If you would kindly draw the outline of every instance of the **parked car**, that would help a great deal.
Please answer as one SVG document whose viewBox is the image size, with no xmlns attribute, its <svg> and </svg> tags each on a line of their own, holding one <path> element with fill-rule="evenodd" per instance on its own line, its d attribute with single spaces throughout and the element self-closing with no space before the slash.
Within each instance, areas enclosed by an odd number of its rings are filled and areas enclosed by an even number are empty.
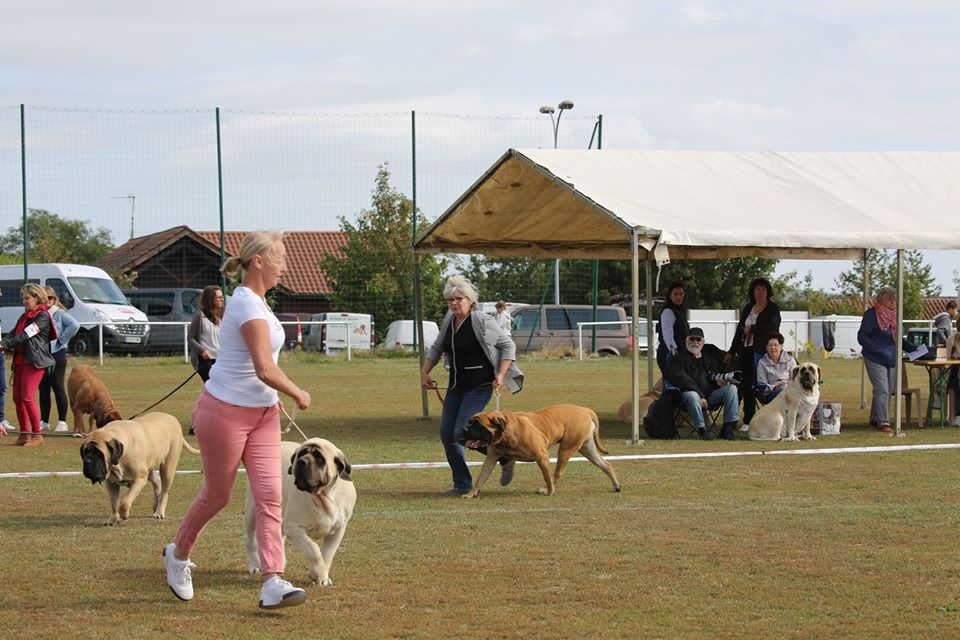
<svg viewBox="0 0 960 640">
<path fill-rule="evenodd" d="M 148 341 L 150 329 L 147 316 L 129 304 L 111 277 L 102 269 L 87 265 L 53 263 L 28 265 L 28 281 L 53 288 L 61 302 L 81 326 L 68 347 L 73 355 L 93 355 L 97 353 L 101 325 L 105 352 L 142 353 Z M 23 310 L 19 289 L 24 285 L 24 265 L 0 265 L 0 320 L 5 331 L 11 331 Z"/>
<path fill-rule="evenodd" d="M 335 353 L 347 349 L 348 343 L 351 350 L 370 350 L 375 341 L 375 332 L 374 321 L 371 315 L 345 312 L 329 312 L 311 315 L 306 322 L 313 323 L 327 322 L 331 324 L 309 324 L 305 331 L 303 346 L 304 350 L 317 351 L 328 353 Z"/>
<path fill-rule="evenodd" d="M 413 350 L 415 325 L 413 320 L 396 320 L 389 324 L 381 347 L 391 349 Z M 425 348 L 431 346 L 439 334 L 439 328 L 436 322 L 430 321 L 422 321 Z"/>
<path fill-rule="evenodd" d="M 594 321 L 592 305 L 549 304 L 541 307 L 532 305 L 516 309 L 512 312 L 513 322 L 512 337 L 520 352 L 536 351 L 551 348 L 576 350 L 578 346 L 578 323 Z M 600 325 L 596 327 L 596 352 L 600 355 L 623 355 L 629 353 L 633 343 L 626 314 L 622 307 L 610 305 L 596 306 L 596 322 L 617 322 L 622 324 Z M 590 350 L 594 327 L 584 326 L 582 333 L 584 351 Z"/>
<path fill-rule="evenodd" d="M 299 346 L 303 347 L 303 335 L 301 322 L 301 318 L 298 314 L 286 313 L 274 313 L 277 320 L 281 322 L 285 333 L 285 339 L 283 347 L 284 350 L 292 350 Z"/>
<path fill-rule="evenodd" d="M 198 309 L 202 290 L 195 288 L 143 288 L 141 289 L 123 289 L 123 293 L 132 305 L 143 312 L 151 322 L 168 322 L 189 323 Z M 184 325 L 154 324 L 151 328 L 147 350 L 153 353 L 183 353 L 187 345 Z"/>
</svg>

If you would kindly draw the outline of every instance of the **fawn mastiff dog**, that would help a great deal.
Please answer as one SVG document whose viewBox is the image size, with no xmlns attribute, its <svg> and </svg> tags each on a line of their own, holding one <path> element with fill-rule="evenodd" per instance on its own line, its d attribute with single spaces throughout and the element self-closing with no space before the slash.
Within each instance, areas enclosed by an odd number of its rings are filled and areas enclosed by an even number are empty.
<svg viewBox="0 0 960 640">
<path fill-rule="evenodd" d="M 164 519 L 169 490 L 174 478 L 183 447 L 195 455 L 200 453 L 185 441 L 180 423 L 173 415 L 159 412 L 152 412 L 132 420 L 117 420 L 86 435 L 80 449 L 83 466 L 83 475 L 93 483 L 105 483 L 111 502 L 111 515 L 104 525 L 115 525 L 128 518 L 132 504 L 149 480 L 154 489 L 153 518 Z M 129 487 L 127 492 L 121 499 L 120 486 Z"/>
<path fill-rule="evenodd" d="M 650 407 L 654 401 L 661 397 L 663 389 L 663 380 L 660 376 L 651 390 L 639 396 L 637 401 L 639 418 L 641 425 Z M 629 398 L 620 405 L 618 412 L 618 419 L 624 423 L 632 423 L 632 416 L 633 404 L 632 399 Z"/>
<path fill-rule="evenodd" d="M 541 470 L 545 484 L 537 492 L 543 495 L 552 495 L 569 459 L 574 452 L 578 451 L 607 474 L 612 483 L 614 492 L 620 492 L 621 486 L 613 469 L 602 457 L 600 453 L 608 453 L 600 442 L 598 417 L 592 409 L 570 404 L 557 404 L 532 412 L 511 412 L 505 411 L 481 412 L 472 417 L 464 432 L 466 439 L 486 448 L 487 453 L 476 483 L 463 498 L 476 498 L 500 457 L 520 461 L 535 461 Z M 551 478 L 548 454 L 549 449 L 558 442 L 559 448 L 555 470 Z"/>
<path fill-rule="evenodd" d="M 815 363 L 807 362 L 800 365 L 793 370 L 790 381 L 781 393 L 769 403 L 761 408 L 750 422 L 749 435 L 750 440 L 772 440 L 799 441 L 798 434 L 802 429 L 804 439 L 815 439 L 810 430 L 810 420 L 819 400 L 819 385 L 821 378 L 821 370 Z"/>
<path fill-rule="evenodd" d="M 93 367 L 87 365 L 79 364 L 73 366 L 67 381 L 67 387 L 69 403 L 74 419 L 74 432 L 79 433 L 85 433 L 83 415 L 89 413 L 89 431 L 102 427 L 114 420 L 122 420 L 106 387 L 95 375 Z"/>
<path fill-rule="evenodd" d="M 282 508 L 282 527 L 284 535 L 291 538 L 308 559 L 308 574 L 312 582 L 324 586 L 331 586 L 330 568 L 353 512 L 357 494 L 351 475 L 351 466 L 342 451 L 330 442 L 321 438 L 311 438 L 300 444 L 289 442 L 281 442 Z M 244 516 L 245 532 L 244 537 L 249 573 L 259 572 L 260 566 L 255 529 L 255 505 L 248 481 Z M 322 547 L 314 540 L 321 541 Z"/>
</svg>

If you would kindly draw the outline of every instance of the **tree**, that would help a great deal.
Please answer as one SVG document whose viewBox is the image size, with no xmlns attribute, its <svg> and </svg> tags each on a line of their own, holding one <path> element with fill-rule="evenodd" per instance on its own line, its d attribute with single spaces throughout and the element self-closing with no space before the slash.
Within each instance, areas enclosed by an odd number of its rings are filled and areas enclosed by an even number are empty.
<svg viewBox="0 0 960 640">
<path fill-rule="evenodd" d="M 682 280 L 685 284 L 685 303 L 688 308 L 711 309 L 741 309 L 748 301 L 748 287 L 753 278 L 762 277 L 772 281 L 777 260 L 754 257 L 744 257 L 721 260 L 692 260 L 672 262 L 663 267 L 660 277 L 660 291 L 665 291 L 671 282 Z M 775 289 L 775 300 L 779 293 Z"/>
<path fill-rule="evenodd" d="M 378 169 L 370 208 L 360 212 L 354 224 L 344 217 L 339 218 L 340 228 L 347 236 L 342 258 L 332 255 L 325 256 L 319 264 L 327 279 L 332 292 L 330 297 L 333 308 L 371 314 L 377 323 L 379 333 L 384 333 L 390 321 L 413 317 L 413 230 L 411 217 L 412 201 L 391 186 L 388 166 L 384 163 Z M 443 273 L 447 265 L 446 260 L 427 255 L 421 258 L 420 270 L 423 320 L 440 320 L 445 312 L 446 305 L 442 295 Z M 425 225 L 427 220 L 417 211 L 418 225 Z"/>
<path fill-rule="evenodd" d="M 65 263 L 92 264 L 102 256 L 114 248 L 111 239 L 109 230 L 103 227 L 93 229 L 88 220 L 66 220 L 54 213 L 41 209 L 30 209 L 27 218 L 28 237 L 27 256 L 30 263 Z M 7 233 L 0 237 L 0 253 L 10 256 L 23 256 L 23 221 L 15 228 L 10 228 Z"/>
<path fill-rule="evenodd" d="M 677 261 L 664 266 L 660 274 L 658 296 L 673 280 L 685 281 L 688 305 L 700 308 L 742 308 L 747 299 L 747 287 L 754 277 L 771 277 L 777 261 L 768 259 L 747 257 L 724 260 L 699 260 Z M 472 256 L 464 273 L 478 286 L 482 299 L 493 300 L 501 298 L 510 301 L 538 303 L 545 290 L 549 292 L 545 301 L 553 303 L 553 261 L 522 258 L 490 258 Z M 561 301 L 565 303 L 584 304 L 593 302 L 593 260 L 562 260 L 561 265 Z M 631 292 L 630 262 L 625 260 L 599 260 L 597 303 L 608 304 L 613 297 L 621 298 Z M 644 273 L 645 265 L 640 264 L 640 296 L 646 298 Z M 653 283 L 656 289 L 656 270 Z"/>
<path fill-rule="evenodd" d="M 923 301 L 925 297 L 940 295 L 940 290 L 936 283 L 932 273 L 932 266 L 924 262 L 922 252 L 915 250 L 906 250 L 904 254 L 903 277 L 903 306 L 905 319 L 918 319 L 923 317 Z M 866 260 L 870 272 L 869 295 L 874 295 L 881 286 L 897 286 L 897 268 L 896 251 L 888 250 L 868 250 Z M 854 263 L 852 268 L 841 273 L 836 280 L 836 285 L 841 292 L 848 295 L 862 295 L 865 261 L 859 260 Z"/>
</svg>

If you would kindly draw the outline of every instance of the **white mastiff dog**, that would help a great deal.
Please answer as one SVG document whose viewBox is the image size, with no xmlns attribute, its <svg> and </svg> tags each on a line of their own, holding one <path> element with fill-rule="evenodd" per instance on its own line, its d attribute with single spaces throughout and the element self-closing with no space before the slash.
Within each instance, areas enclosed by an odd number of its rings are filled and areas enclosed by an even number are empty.
<svg viewBox="0 0 960 640">
<path fill-rule="evenodd" d="M 813 440 L 810 429 L 811 418 L 819 400 L 819 386 L 821 379 L 821 370 L 816 364 L 807 362 L 800 365 L 793 370 L 790 382 L 776 398 L 757 412 L 750 424 L 748 437 L 752 440 L 772 440 L 799 441 L 798 435 L 802 429 L 804 439 Z"/>
<path fill-rule="evenodd" d="M 323 586 L 331 585 L 330 568 L 352 515 L 356 499 L 356 490 L 351 477 L 351 466 L 340 449 L 325 439 L 311 438 L 301 444 L 290 442 L 281 442 L 282 506 L 282 526 L 284 535 L 292 540 L 306 556 L 308 561 L 308 575 L 313 582 Z M 260 565 L 255 530 L 255 506 L 248 480 L 244 521 L 245 529 L 244 540 L 250 574 L 260 572 Z"/>
</svg>

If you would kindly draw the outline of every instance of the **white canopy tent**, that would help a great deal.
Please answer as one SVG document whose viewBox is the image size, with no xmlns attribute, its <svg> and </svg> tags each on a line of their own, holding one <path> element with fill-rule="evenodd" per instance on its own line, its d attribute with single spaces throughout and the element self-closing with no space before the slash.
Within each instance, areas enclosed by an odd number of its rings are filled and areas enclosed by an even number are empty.
<svg viewBox="0 0 960 640">
<path fill-rule="evenodd" d="M 544 258 L 631 259 L 633 263 L 633 318 L 638 321 L 639 259 L 665 264 L 672 259 L 719 259 L 743 256 L 801 259 L 860 259 L 866 249 L 960 249 L 960 152 L 893 152 L 815 153 L 510 149 L 476 181 L 414 244 L 417 253 L 443 252 Z M 638 391 L 638 355 L 634 353 L 633 394 Z M 639 436 L 638 415 L 633 418 L 634 440 Z"/>
</svg>

